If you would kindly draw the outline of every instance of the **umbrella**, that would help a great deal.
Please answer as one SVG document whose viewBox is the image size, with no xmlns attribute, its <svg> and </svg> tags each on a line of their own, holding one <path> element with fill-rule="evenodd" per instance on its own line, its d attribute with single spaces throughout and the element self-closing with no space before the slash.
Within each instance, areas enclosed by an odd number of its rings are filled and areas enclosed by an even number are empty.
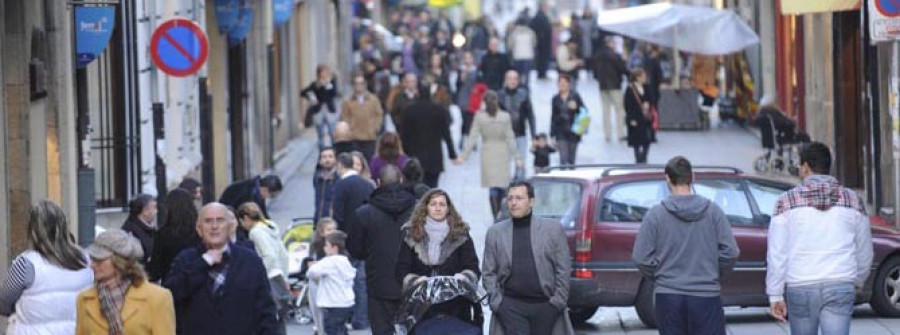
<svg viewBox="0 0 900 335">
<path fill-rule="evenodd" d="M 600 28 L 639 40 L 692 53 L 711 55 L 721 55 L 733 53 L 759 43 L 759 37 L 740 17 L 730 10 L 718 10 L 713 8 L 661 3 L 600 12 L 598 16 Z"/>
</svg>

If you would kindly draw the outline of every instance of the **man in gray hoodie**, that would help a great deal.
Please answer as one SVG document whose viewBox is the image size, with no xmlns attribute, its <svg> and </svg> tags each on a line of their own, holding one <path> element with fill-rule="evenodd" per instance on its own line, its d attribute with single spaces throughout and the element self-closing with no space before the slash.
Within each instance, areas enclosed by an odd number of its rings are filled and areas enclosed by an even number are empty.
<svg viewBox="0 0 900 335">
<path fill-rule="evenodd" d="M 684 157 L 678 156 L 671 159 L 665 167 L 666 179 L 671 192 L 669 197 L 649 210 L 644 218 L 633 249 L 633 258 L 644 275 L 655 283 L 655 314 L 660 334 L 725 334 L 725 319 L 720 295 L 722 274 L 731 270 L 739 252 L 728 221 L 720 207 L 706 198 L 692 193 L 693 172 L 690 162 Z"/>
</svg>

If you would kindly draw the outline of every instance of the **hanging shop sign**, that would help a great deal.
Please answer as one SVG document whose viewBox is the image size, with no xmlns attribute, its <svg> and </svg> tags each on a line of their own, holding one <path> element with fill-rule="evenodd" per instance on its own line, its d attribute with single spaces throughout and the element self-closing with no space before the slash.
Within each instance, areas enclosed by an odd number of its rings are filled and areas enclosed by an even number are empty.
<svg viewBox="0 0 900 335">
<path fill-rule="evenodd" d="M 75 7 L 76 55 L 77 68 L 84 68 L 101 54 L 108 43 L 115 25 L 115 8 L 110 6 L 105 6 L 83 7 L 79 6 Z"/>
<path fill-rule="evenodd" d="M 241 0 L 214 0 L 214 6 L 215 14 L 218 27 L 220 34 L 226 34 L 235 25 L 239 18 L 241 7 Z"/>
<path fill-rule="evenodd" d="M 205 64 L 208 54 L 208 39 L 202 28 L 194 22 L 187 19 L 178 18 L 165 21 L 155 30 L 151 38 L 150 45 L 151 58 L 161 71 L 173 76 L 182 77 L 194 74 Z"/>
<path fill-rule="evenodd" d="M 449 7 L 462 4 L 464 0 L 428 0 L 428 6 L 432 7 L 441 8 Z"/>
<path fill-rule="evenodd" d="M 273 21 L 275 27 L 279 27 L 286 23 L 290 19 L 292 12 L 293 4 L 293 0 L 273 0 Z"/>
<path fill-rule="evenodd" d="M 248 2 L 242 2 L 239 18 L 228 32 L 228 41 L 230 45 L 235 45 L 241 43 L 248 35 L 250 31 L 253 19 L 253 10 L 252 5 Z"/>
<path fill-rule="evenodd" d="M 813 13 L 821 13 L 842 11 L 857 10 L 861 8 L 862 0 L 781 0 L 781 10 L 783 15 L 799 15 Z"/>
</svg>

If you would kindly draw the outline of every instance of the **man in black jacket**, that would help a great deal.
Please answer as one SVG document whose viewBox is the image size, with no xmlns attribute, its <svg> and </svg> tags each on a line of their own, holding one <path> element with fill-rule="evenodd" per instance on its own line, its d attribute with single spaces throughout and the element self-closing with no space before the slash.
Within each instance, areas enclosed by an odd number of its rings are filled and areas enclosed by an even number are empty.
<svg viewBox="0 0 900 335">
<path fill-rule="evenodd" d="M 353 159 L 351 153 L 340 153 L 337 158 L 337 169 L 340 179 L 335 183 L 333 191 L 333 203 L 334 219 L 337 223 L 339 231 L 350 232 L 358 223 L 359 218 L 355 211 L 366 202 L 374 188 L 371 182 L 362 178 L 353 168 Z M 367 294 L 365 284 L 365 263 L 355 258 L 352 262 L 357 270 L 354 286 L 355 304 L 352 324 L 354 329 L 361 330 L 369 327 L 369 322 L 367 316 Z"/>
<path fill-rule="evenodd" d="M 406 107 L 403 112 L 403 121 L 402 128 L 398 128 L 403 144 L 403 148 L 408 156 L 418 158 L 422 164 L 424 175 L 423 182 L 431 188 L 437 187 L 440 175 L 444 169 L 444 159 L 441 144 L 442 139 L 446 144 L 450 160 L 457 158 L 450 132 L 450 125 L 449 112 L 444 108 L 430 101 L 427 91 L 420 90 L 421 94 L 418 101 Z"/>
<path fill-rule="evenodd" d="M 333 208 L 332 203 L 334 186 L 338 177 L 336 170 L 336 154 L 333 148 L 327 147 L 320 150 L 318 163 L 313 178 L 313 184 L 315 197 L 314 222 L 316 226 L 320 218 L 325 217 L 333 217 Z"/>
<path fill-rule="evenodd" d="M 512 124 L 512 128 L 516 138 L 517 149 L 519 157 L 527 157 L 528 153 L 528 141 L 526 130 L 529 131 L 532 137 L 536 136 L 535 125 L 535 119 L 528 89 L 520 85 L 519 80 L 519 75 L 515 70 L 511 70 L 506 73 L 504 88 L 498 94 L 499 102 L 502 109 L 510 114 Z M 524 167 L 517 166 L 516 170 L 515 179 L 523 179 L 525 172 Z"/>
<path fill-rule="evenodd" d="M 488 53 L 482 58 L 480 68 L 481 81 L 482 81 L 492 90 L 497 91 L 502 88 L 505 74 L 508 70 L 512 69 L 508 55 L 504 53 L 501 53 L 499 48 L 500 42 L 497 38 L 491 38 L 488 48 Z"/>
<path fill-rule="evenodd" d="M 266 208 L 266 199 L 271 199 L 277 196 L 282 190 L 282 183 L 279 177 L 275 175 L 268 175 L 263 177 L 258 176 L 248 179 L 235 182 L 229 185 L 223 192 L 218 202 L 234 208 L 238 208 L 243 204 L 247 202 L 254 202 L 259 206 L 261 211 L 266 218 L 270 218 Z"/>
<path fill-rule="evenodd" d="M 401 290 L 395 276 L 397 256 L 401 242 L 401 227 L 409 218 L 416 204 L 417 198 L 410 187 L 402 184 L 402 175 L 395 165 L 388 165 L 381 169 L 380 178 L 381 184 L 370 197 L 368 203 L 356 210 L 356 214 L 360 219 L 357 227 L 350 227 L 353 231 L 349 237 L 348 248 L 354 258 L 366 261 L 366 282 L 368 297 L 368 314 L 374 335 L 392 335 L 394 314 L 399 309 L 401 302 Z"/>
<path fill-rule="evenodd" d="M 158 211 L 157 202 L 156 198 L 147 194 L 139 194 L 128 203 L 129 209 L 129 215 L 126 221 L 120 229 L 127 232 L 139 240 L 143 250 L 143 256 L 140 261 L 142 265 L 146 267 L 152 254 L 153 243 L 157 230 L 154 220 L 156 219 Z"/>
<path fill-rule="evenodd" d="M 549 4 L 543 1 L 538 12 L 532 20 L 531 27 L 535 32 L 537 37 L 536 54 L 536 67 L 539 79 L 545 79 L 546 75 L 552 55 L 552 26 L 547 13 L 549 12 Z"/>
</svg>

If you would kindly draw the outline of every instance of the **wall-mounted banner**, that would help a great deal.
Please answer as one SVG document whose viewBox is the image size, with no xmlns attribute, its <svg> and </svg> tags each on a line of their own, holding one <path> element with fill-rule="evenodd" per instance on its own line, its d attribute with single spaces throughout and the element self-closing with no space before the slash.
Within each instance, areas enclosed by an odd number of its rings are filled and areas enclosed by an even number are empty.
<svg viewBox="0 0 900 335">
<path fill-rule="evenodd" d="M 238 20 L 240 16 L 241 4 L 241 0 L 215 0 L 214 3 L 215 15 L 219 31 L 222 35 L 228 33 Z"/>
<path fill-rule="evenodd" d="M 293 4 L 293 0 L 273 0 L 273 19 L 275 27 L 279 27 L 286 23 L 290 19 L 292 12 Z"/>
<path fill-rule="evenodd" d="M 108 43 L 115 25 L 115 8 L 108 6 L 86 7 L 77 6 L 75 9 L 76 48 L 77 68 L 83 68 L 98 57 L 103 51 Z"/>
<path fill-rule="evenodd" d="M 241 9 L 239 17 L 228 33 L 228 40 L 230 45 L 235 45 L 241 43 L 248 35 L 250 31 L 253 19 L 253 9 L 252 4 L 248 1 L 244 1 L 242 0 Z"/>
</svg>

